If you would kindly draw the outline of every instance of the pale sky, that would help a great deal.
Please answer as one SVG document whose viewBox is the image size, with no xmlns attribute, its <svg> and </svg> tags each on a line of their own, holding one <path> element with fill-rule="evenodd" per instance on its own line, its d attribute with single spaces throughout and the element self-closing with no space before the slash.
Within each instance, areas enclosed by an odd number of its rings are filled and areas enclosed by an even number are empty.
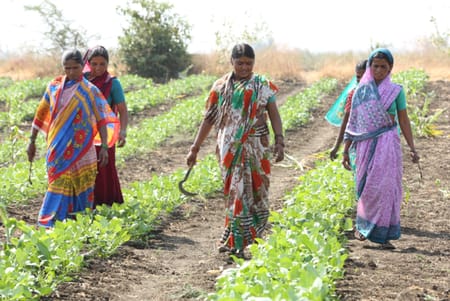
<svg viewBox="0 0 450 301">
<path fill-rule="evenodd" d="M 182 16 L 192 27 L 191 33 L 192 39 L 188 48 L 188 52 L 208 52 L 215 49 L 215 32 L 225 32 L 224 23 L 233 24 L 233 28 L 246 27 L 251 29 L 254 23 L 263 24 L 270 30 L 277 45 L 317 52 L 334 51 L 367 51 L 375 43 L 382 43 L 396 50 L 413 49 L 417 40 L 435 33 L 434 24 L 429 20 L 435 16 L 440 32 L 450 32 L 450 0 L 311 0 L 307 1 L 297 0 L 227 0 L 223 1 L 207 0 L 167 0 L 174 5 L 173 11 Z M 116 10 L 117 5 L 126 5 L 127 0 L 81 0 L 75 1 L 53 0 L 60 8 L 66 18 L 85 28 L 89 36 L 98 35 L 99 39 L 91 40 L 92 45 L 101 44 L 111 48 L 118 47 L 117 39 L 126 23 Z M 14 51 L 21 47 L 41 47 L 45 28 L 37 13 L 23 10 L 24 5 L 38 5 L 41 0 L 1 0 L 0 19 L 1 36 L 0 41 L 0 52 Z"/>
</svg>

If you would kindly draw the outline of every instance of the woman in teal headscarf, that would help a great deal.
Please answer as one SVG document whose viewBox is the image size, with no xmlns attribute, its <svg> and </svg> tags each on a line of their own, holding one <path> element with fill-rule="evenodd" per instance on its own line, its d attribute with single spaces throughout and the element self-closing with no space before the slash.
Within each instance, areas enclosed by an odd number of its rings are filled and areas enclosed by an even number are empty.
<svg viewBox="0 0 450 301">
<path fill-rule="evenodd" d="M 342 163 L 346 169 L 351 170 L 349 155 L 349 151 L 354 153 L 356 157 L 356 184 L 358 201 L 355 231 L 355 237 L 360 240 L 368 239 L 373 242 L 382 244 L 383 248 L 395 248 L 389 241 L 400 238 L 400 207 L 403 193 L 402 186 L 402 155 L 400 138 L 397 128 L 397 119 L 401 130 L 410 149 L 411 158 L 415 164 L 420 160 L 415 148 L 409 119 L 407 114 L 405 94 L 401 86 L 391 82 L 390 76 L 394 61 L 392 54 L 388 49 L 378 48 L 371 53 L 368 60 L 368 66 L 353 97 L 350 115 L 344 137 L 345 144 Z"/>
<path fill-rule="evenodd" d="M 355 75 L 352 80 L 347 86 L 336 101 L 332 108 L 330 109 L 325 118 L 333 125 L 340 126 L 340 129 L 334 145 L 330 152 L 330 159 L 333 160 L 337 158 L 337 153 L 341 144 L 343 140 L 344 134 L 347 124 L 349 118 L 351 106 L 351 101 L 354 93 L 356 89 L 357 85 L 360 81 L 366 69 L 367 61 L 368 60 L 364 60 L 357 63 L 355 67 Z"/>
</svg>

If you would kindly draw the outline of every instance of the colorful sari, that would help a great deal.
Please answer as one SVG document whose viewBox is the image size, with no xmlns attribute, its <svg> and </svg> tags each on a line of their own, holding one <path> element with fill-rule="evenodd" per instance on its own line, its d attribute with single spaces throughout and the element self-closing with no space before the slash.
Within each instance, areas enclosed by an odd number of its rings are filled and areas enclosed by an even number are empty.
<svg viewBox="0 0 450 301">
<path fill-rule="evenodd" d="M 38 219 L 38 224 L 45 227 L 52 227 L 57 220 L 63 220 L 93 206 L 93 192 L 97 169 L 97 158 L 93 142 L 99 127 L 107 124 L 108 130 L 108 144 L 113 145 L 117 139 L 116 125 L 118 121 L 98 89 L 82 77 L 79 81 L 67 80 L 65 76 L 60 76 L 50 82 L 38 107 L 33 123 L 33 127 L 38 129 L 47 136 L 47 149 L 46 160 L 48 180 L 48 189 L 45 195 Z"/>
<path fill-rule="evenodd" d="M 266 226 L 269 214 L 269 197 L 268 199 L 270 167 L 269 131 L 266 122 L 254 127 L 257 121 L 266 119 L 265 113 L 268 100 L 273 99 L 278 90 L 276 86 L 260 75 L 253 75 L 250 80 L 240 81 L 234 81 L 232 74 L 227 74 L 214 84 L 207 101 L 206 119 L 215 124 L 218 131 L 217 138 L 217 150 L 224 186 L 224 194 L 227 199 L 225 227 L 221 242 L 232 250 L 242 250 L 248 245 L 254 242 L 255 238 L 260 237 Z"/>
<path fill-rule="evenodd" d="M 356 183 L 358 202 L 357 207 L 356 230 L 371 241 L 378 243 L 384 243 L 400 238 L 400 208 L 403 194 L 402 187 L 402 156 L 400 140 L 396 125 L 387 111 L 402 90 L 401 86 L 392 83 L 389 75 L 377 86 L 368 67 L 353 97 L 351 111 L 344 138 L 353 142 L 350 151 L 356 155 Z"/>
</svg>

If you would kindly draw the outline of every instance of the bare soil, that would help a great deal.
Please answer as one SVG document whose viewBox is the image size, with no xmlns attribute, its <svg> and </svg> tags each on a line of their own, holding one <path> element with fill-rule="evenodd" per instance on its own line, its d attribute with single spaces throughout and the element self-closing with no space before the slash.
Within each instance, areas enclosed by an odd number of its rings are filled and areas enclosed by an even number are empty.
<svg viewBox="0 0 450 301">
<path fill-rule="evenodd" d="M 336 293 L 341 300 L 450 300 L 450 210 L 449 206 L 450 174 L 450 81 L 436 81 L 429 83 L 427 88 L 436 92 L 437 98 L 432 102 L 431 110 L 446 108 L 436 125 L 444 134 L 434 138 L 416 138 L 415 142 L 421 159 L 420 167 L 410 162 L 405 147 L 404 160 L 404 185 L 406 194 L 402 209 L 402 238 L 394 242 L 396 250 L 383 250 L 373 243 L 356 241 L 350 234 L 348 242 L 349 258 L 346 263 L 346 276 L 337 283 Z M 224 270 L 234 265 L 225 254 L 218 254 L 216 242 L 220 239 L 224 222 L 224 203 L 221 194 L 209 199 L 195 198 L 181 206 L 170 216 L 165 217 L 159 230 L 154 232 L 146 242 L 131 243 L 121 246 L 116 254 L 108 259 L 89 259 L 84 269 L 70 282 L 63 284 L 51 295 L 43 300 L 104 300 L 112 301 L 127 300 L 189 300 L 204 299 L 206 294 L 214 291 L 216 277 Z M 314 113 L 313 121 L 306 126 L 286 133 L 286 152 L 290 158 L 273 167 L 271 181 L 271 198 L 272 210 L 277 210 L 282 206 L 284 194 L 299 184 L 298 177 L 313 165 L 314 155 L 331 148 L 338 131 L 324 120 L 325 113 L 337 96 L 337 92 L 323 100 L 322 105 Z M 123 187 L 134 181 L 150 179 L 154 174 L 168 173 L 185 165 L 185 157 L 193 137 L 173 137 L 164 145 L 149 155 L 130 159 L 119 171 Z M 25 206 L 10 208 L 10 215 L 34 223 L 40 204 L 38 199 Z M 302 85 L 282 84 L 278 103 L 283 103 L 287 96 L 299 92 Z M 199 159 L 214 151 L 214 141 L 210 137 L 201 148 Z"/>
</svg>

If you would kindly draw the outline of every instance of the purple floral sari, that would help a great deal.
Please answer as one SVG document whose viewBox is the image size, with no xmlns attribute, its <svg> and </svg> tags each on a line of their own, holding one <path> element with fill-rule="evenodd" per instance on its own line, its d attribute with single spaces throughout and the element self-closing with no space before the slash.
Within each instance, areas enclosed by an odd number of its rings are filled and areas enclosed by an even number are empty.
<svg viewBox="0 0 450 301">
<path fill-rule="evenodd" d="M 400 207 L 402 199 L 402 157 L 400 139 L 396 124 L 392 119 L 387 111 L 398 95 L 402 88 L 398 85 L 392 83 L 389 74 L 377 87 L 369 67 L 365 73 L 353 97 L 351 111 L 344 139 L 352 141 L 352 146 L 350 151 L 356 154 L 356 182 L 358 202 L 357 207 L 356 229 L 369 240 L 378 243 L 385 243 L 390 240 L 394 240 L 400 238 Z"/>
</svg>

